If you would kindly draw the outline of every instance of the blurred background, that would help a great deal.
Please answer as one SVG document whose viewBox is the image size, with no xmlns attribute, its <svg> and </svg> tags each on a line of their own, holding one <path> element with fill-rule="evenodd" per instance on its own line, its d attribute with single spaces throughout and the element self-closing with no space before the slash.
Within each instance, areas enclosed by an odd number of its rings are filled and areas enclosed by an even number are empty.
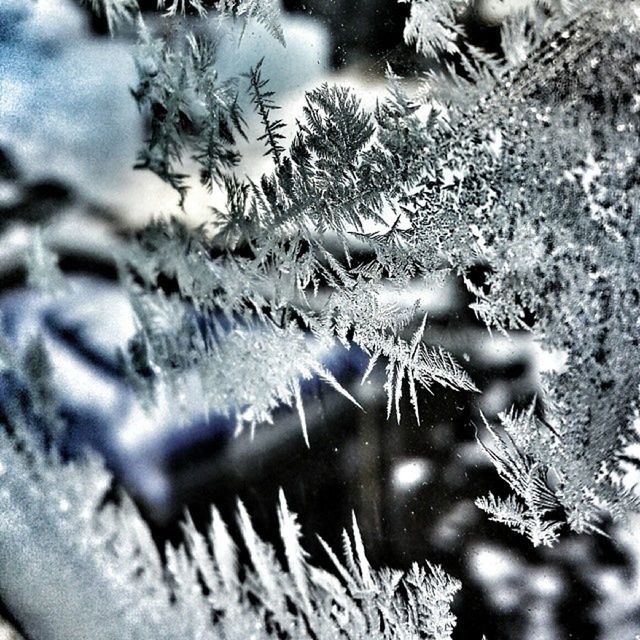
<svg viewBox="0 0 640 640">
<path fill-rule="evenodd" d="M 535 399 L 542 371 L 559 365 L 558 357 L 545 353 L 529 334 L 490 335 L 468 309 L 469 300 L 460 282 L 452 277 L 439 288 L 410 290 L 401 304 L 411 305 L 418 297 L 430 320 L 424 340 L 449 350 L 467 370 L 482 393 L 468 394 L 438 389 L 420 396 L 421 425 L 407 405 L 400 423 L 387 418 L 381 366 L 363 386 L 364 355 L 338 347 L 322 356 L 328 367 L 366 409 L 361 412 L 331 390 L 312 381 L 303 391 L 312 449 L 305 448 L 297 413 L 282 409 L 273 425 L 233 438 L 234 423 L 219 417 L 192 416 L 179 430 L 162 411 L 146 414 L 127 386 L 116 353 L 134 332 L 132 312 L 118 285 L 114 257 L 124 238 L 154 215 L 175 211 L 178 196 L 152 173 L 132 169 L 146 129 L 128 89 L 137 82 L 132 58 L 133 30 L 109 37 L 104 21 L 73 0 L 44 1 L 0 0 L 0 306 L 7 336 L 23 351 L 34 331 L 41 332 L 53 360 L 64 413 L 71 426 L 67 446 L 73 454 L 89 444 L 102 453 L 118 479 L 133 494 L 159 542 L 179 536 L 178 522 L 186 508 L 204 526 L 211 501 L 233 523 L 236 497 L 243 499 L 261 535 L 277 540 L 276 499 L 281 486 L 300 521 L 314 563 L 327 563 L 314 534 L 339 547 L 341 530 L 356 513 L 372 564 L 406 568 L 414 561 L 436 561 L 464 584 L 455 604 L 457 639 L 522 640 L 632 640 L 640 631 L 640 547 L 638 529 L 606 527 L 611 537 L 566 535 L 555 549 L 535 550 L 525 539 L 490 521 L 472 502 L 489 490 L 501 496 L 507 491 L 476 441 L 476 426 L 511 407 L 528 407 Z M 285 122 L 293 122 L 300 112 L 305 91 L 325 81 L 354 86 L 370 106 L 384 94 L 387 64 L 411 85 L 426 67 L 401 38 L 410 5 L 386 0 L 284 0 L 285 49 L 253 24 L 238 45 L 238 27 L 230 24 L 218 50 L 221 75 L 242 74 L 264 56 L 264 76 L 269 78 Z M 60 256 L 59 265 L 73 285 L 65 294 L 50 299 L 27 287 L 25 261 L 35 225 L 45 225 L 46 244 Z M 499 28 L 502 18 L 525 4 L 525 0 L 478 1 L 460 17 L 473 43 L 500 55 Z M 194 223 L 203 221 L 222 196 L 199 189 L 195 180 L 185 203 L 186 217 Z M 257 177 L 269 166 L 260 143 L 247 143 L 242 171 Z M 156 0 L 140 3 L 152 21 Z"/>
</svg>

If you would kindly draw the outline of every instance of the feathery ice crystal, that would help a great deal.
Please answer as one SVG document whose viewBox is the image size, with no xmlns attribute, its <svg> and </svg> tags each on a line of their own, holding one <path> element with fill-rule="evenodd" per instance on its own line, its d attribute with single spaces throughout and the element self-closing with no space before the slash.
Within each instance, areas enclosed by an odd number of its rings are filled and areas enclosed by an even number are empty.
<svg viewBox="0 0 640 640">
<path fill-rule="evenodd" d="M 147 401 L 196 381 L 203 406 L 234 415 L 240 428 L 266 422 L 279 404 L 295 405 L 305 426 L 299 381 L 314 374 L 336 387 L 340 385 L 316 357 L 319 349 L 336 341 L 361 348 L 370 358 L 370 371 L 380 359 L 386 364 L 388 408 L 400 417 L 400 399 L 407 390 L 417 416 L 417 390 L 437 384 L 473 392 L 475 383 L 449 353 L 421 342 L 427 318 L 418 307 L 401 311 L 383 293 L 403 290 L 415 278 L 436 283 L 447 271 L 461 276 L 475 299 L 473 307 L 490 329 L 534 331 L 545 347 L 566 353 L 566 368 L 544 379 L 543 409 L 502 415 L 501 425 L 486 426 L 494 444 L 481 444 L 515 495 L 504 500 L 490 494 L 476 503 L 494 518 L 529 536 L 535 544 L 553 544 L 565 524 L 578 531 L 598 531 L 603 514 L 622 518 L 639 500 L 622 484 L 626 447 L 637 441 L 639 254 L 638 130 L 639 8 L 638 2 L 536 2 L 502 26 L 504 57 L 491 56 L 467 42 L 457 18 L 468 2 L 414 0 L 404 36 L 423 54 L 449 60 L 428 73 L 419 94 L 409 96 L 391 76 L 389 95 L 368 112 L 351 89 L 323 85 L 309 92 L 293 132 L 274 116 L 277 106 L 259 65 L 240 78 L 221 79 L 216 72 L 215 30 L 193 33 L 185 14 L 206 15 L 210 2 L 161 2 L 163 27 L 139 24 L 137 103 L 150 120 L 150 135 L 138 161 L 185 195 L 189 184 L 182 163 L 191 157 L 206 188 L 224 190 L 228 204 L 204 226 L 193 230 L 176 219 L 150 224 L 120 260 L 123 283 L 130 295 L 140 329 L 124 353 L 129 378 Z M 1 349 L 6 383 L 26 391 L 29 402 L 13 406 L 0 437 L 3 514 L 0 525 L 4 585 L 28 578 L 10 593 L 9 605 L 28 612 L 27 593 L 34 584 L 57 604 L 58 619 L 24 622 L 35 637 L 186 638 L 312 637 L 449 638 L 455 622 L 448 607 L 459 585 L 436 567 L 374 571 L 368 564 L 355 520 L 352 539 L 344 533 L 344 565 L 325 544 L 336 574 L 312 567 L 301 545 L 298 523 L 281 495 L 278 514 L 287 568 L 255 532 L 243 505 L 238 505 L 239 523 L 250 564 L 240 568 L 236 547 L 215 508 L 207 538 L 187 519 L 184 545 L 160 557 L 143 522 L 127 498 L 108 499 L 110 480 L 98 462 L 62 463 L 51 444 L 61 426 L 47 376 L 46 352 L 33 346 L 33 363 L 13 362 L 9 347 Z M 258 137 L 272 161 L 272 170 L 256 182 L 239 175 L 237 140 L 248 134 L 237 97 L 246 87 L 264 129 Z M 219 2 L 219 13 L 261 22 L 284 45 L 284 35 L 271 0 Z M 135 0 L 93 1 L 113 28 L 137 12 Z M 46 290 L 43 266 L 56 264 L 39 237 L 31 269 L 32 282 Z M 481 283 L 468 278 L 469 269 L 480 262 L 486 266 Z M 159 279 L 175 281 L 177 293 L 162 293 Z M 42 443 L 25 424 L 35 422 L 42 425 Z"/>
</svg>

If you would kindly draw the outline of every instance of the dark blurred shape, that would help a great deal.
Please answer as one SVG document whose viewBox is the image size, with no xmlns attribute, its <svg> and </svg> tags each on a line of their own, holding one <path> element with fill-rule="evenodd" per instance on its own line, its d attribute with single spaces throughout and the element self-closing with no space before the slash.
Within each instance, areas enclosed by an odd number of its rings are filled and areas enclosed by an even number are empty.
<svg viewBox="0 0 640 640">
<path fill-rule="evenodd" d="M 7 181 L 14 181 L 18 179 L 20 175 L 19 169 L 12 158 L 9 153 L 4 147 L 0 146 L 0 180 Z"/>
<path fill-rule="evenodd" d="M 404 24 L 409 14 L 410 5 L 386 0 L 283 0 L 285 10 L 320 18 L 327 25 L 332 44 L 331 60 L 334 67 L 338 68 L 360 59 L 367 59 L 369 64 L 380 66 L 380 62 L 387 61 L 400 71 L 411 62 L 415 63 L 413 51 L 404 44 L 403 37 Z"/>
<path fill-rule="evenodd" d="M 0 149 L 0 181 L 5 181 L 12 191 L 12 196 L 4 201 L 0 200 L 0 232 L 16 224 L 38 224 L 45 225 L 58 219 L 75 207 L 82 211 L 93 220 L 102 220 L 117 227 L 117 217 L 112 211 L 81 198 L 71 186 L 56 178 L 42 178 L 31 181 L 23 181 L 20 173 L 7 154 Z M 91 264 L 90 258 L 86 263 Z"/>
<path fill-rule="evenodd" d="M 24 200 L 18 205 L 4 214 L 5 223 L 14 220 L 29 223 L 44 223 L 62 213 L 75 199 L 75 194 L 70 187 L 55 179 L 43 179 L 35 182 L 26 184 L 23 188 Z"/>
</svg>

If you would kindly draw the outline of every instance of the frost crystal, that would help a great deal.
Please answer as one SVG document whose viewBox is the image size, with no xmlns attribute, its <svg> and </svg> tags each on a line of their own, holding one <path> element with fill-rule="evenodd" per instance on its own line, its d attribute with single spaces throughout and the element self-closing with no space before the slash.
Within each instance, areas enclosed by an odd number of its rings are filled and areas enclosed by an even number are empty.
<svg viewBox="0 0 640 640">
<path fill-rule="evenodd" d="M 291 132 L 273 115 L 278 105 L 258 65 L 243 79 L 263 127 L 255 138 L 264 143 L 273 166 L 257 181 L 239 175 L 236 138 L 248 135 L 239 104 L 243 78 L 223 79 L 216 72 L 215 34 L 193 33 L 183 13 L 205 13 L 203 2 L 165 2 L 161 27 L 140 25 L 135 97 L 151 128 L 139 162 L 186 196 L 186 159 L 196 163 L 202 184 L 225 192 L 227 205 L 196 230 L 175 219 L 149 224 L 120 259 L 121 273 L 138 320 L 137 334 L 123 351 L 123 363 L 141 397 L 153 403 L 162 393 L 236 418 L 239 427 L 267 422 L 282 403 L 296 408 L 306 437 L 301 385 L 314 376 L 345 392 L 322 362 L 321 351 L 337 341 L 370 356 L 369 373 L 379 360 L 386 366 L 388 411 L 399 415 L 401 397 L 407 389 L 417 417 L 419 388 L 442 386 L 474 392 L 474 382 L 449 353 L 422 341 L 428 319 L 418 306 L 393 304 L 385 293 L 405 291 L 411 282 L 432 282 L 447 272 L 461 276 L 474 300 L 472 307 L 490 329 L 534 331 L 545 346 L 566 353 L 566 369 L 544 379 L 543 410 L 503 414 L 500 426 L 486 426 L 493 443 L 482 446 L 516 496 L 480 498 L 477 504 L 494 518 L 529 536 L 535 544 L 552 545 L 565 524 L 577 531 L 599 531 L 603 516 L 621 517 L 639 505 L 637 496 L 621 487 L 625 448 L 639 440 L 633 423 L 638 401 L 640 209 L 638 2 L 543 2 L 503 25 L 504 57 L 490 55 L 467 42 L 457 19 L 464 2 L 414 0 L 404 36 L 424 54 L 454 56 L 428 74 L 419 95 L 409 97 L 392 77 L 388 96 L 368 111 L 352 89 L 323 85 L 310 92 Z M 297 520 L 281 495 L 278 513 L 286 568 L 273 547 L 259 538 L 242 503 L 237 518 L 250 563 L 241 567 L 239 551 L 215 509 L 206 537 L 187 519 L 184 546 L 167 549 L 163 563 L 141 518 L 125 497 L 116 503 L 108 497 L 110 479 L 97 462 L 62 463 L 54 446 L 64 426 L 48 380 L 50 364 L 37 338 L 28 348 L 28 361 L 14 362 L 10 348 L 0 344 L 7 393 L 6 428 L 0 431 L 2 479 L 0 527 L 3 595 L 34 637 L 69 638 L 363 638 L 450 638 L 454 622 L 449 606 L 459 584 L 434 567 L 401 572 L 371 568 L 354 518 L 352 534 L 344 532 L 344 562 L 323 542 L 336 574 L 313 567 L 302 548 Z M 216 6 L 221 13 L 254 18 L 283 40 L 271 0 L 223 1 Z M 54 258 L 36 236 L 31 267 L 31 281 L 49 287 Z M 131 0 L 97 2 L 111 26 L 136 11 Z M 31 592 L 42 592 L 56 618 L 28 614 Z M 480 283 L 468 274 L 480 262 L 485 268 Z"/>
<path fill-rule="evenodd" d="M 65 284 L 64 277 L 58 265 L 58 258 L 54 252 L 47 246 L 45 235 L 41 229 L 37 228 L 33 231 L 31 241 L 26 251 L 25 259 L 28 273 L 28 284 L 38 290 L 44 293 L 54 294 L 65 289 Z"/>
<path fill-rule="evenodd" d="M 456 13 L 465 8 L 470 3 L 466 0 L 400 0 L 400 2 L 411 2 L 411 13 L 405 27 L 404 34 L 405 40 L 416 47 L 418 52 L 429 56 L 437 56 L 440 52 L 455 53 L 459 52 L 458 40 L 464 33 L 457 20 Z"/>
<path fill-rule="evenodd" d="M 165 565 L 142 518 L 125 495 L 113 496 L 110 476 L 93 456 L 80 463 L 64 463 L 32 435 L 18 411 L 10 417 L 13 434 L 0 430 L 0 466 L 2 478 L 0 532 L 3 601 L 9 605 L 30 637 L 71 640 L 127 638 L 154 639 L 220 638 L 241 640 L 277 637 L 285 631 L 293 637 L 329 640 L 339 636 L 380 638 L 416 637 L 449 640 L 455 620 L 448 608 L 460 585 L 437 567 L 414 568 L 407 575 L 387 570 L 375 571 L 369 566 L 355 519 L 353 526 L 353 545 L 345 531 L 346 569 L 327 546 L 327 552 L 336 566 L 337 576 L 310 564 L 300 541 L 300 529 L 281 492 L 278 513 L 286 566 L 280 564 L 274 548 L 259 538 L 243 505 L 238 503 L 238 523 L 250 564 L 241 566 L 238 549 L 214 507 L 208 532 L 204 536 L 187 516 L 183 528 L 185 544 L 165 549 Z"/>
<path fill-rule="evenodd" d="M 222 16 L 227 15 L 242 17 L 246 17 L 254 20 L 261 24 L 267 31 L 283 45 L 285 45 L 285 40 L 284 35 L 280 21 L 280 12 L 278 0 L 239 0 L 221 0 L 217 7 Z"/>
<path fill-rule="evenodd" d="M 138 11 L 138 4 L 137 0 L 82 0 L 88 2 L 95 13 L 102 16 L 106 19 L 109 30 L 113 32 L 118 27 L 123 23 L 131 21 L 133 17 Z"/>
<path fill-rule="evenodd" d="M 507 480 L 553 468 L 563 480 L 555 492 L 569 523 L 577 530 L 593 529 L 602 509 L 618 515 L 634 502 L 618 489 L 618 454 L 636 438 L 630 422 L 636 400 L 637 201 L 634 177 L 638 154 L 636 81 L 637 24 L 619 2 L 538 5 L 504 23 L 504 60 L 467 44 L 457 23 L 459 3 L 415 1 L 406 34 L 424 53 L 456 52 L 459 63 L 428 74 L 419 102 L 391 82 L 389 96 L 368 113 L 352 90 L 324 85 L 310 92 L 286 150 L 283 124 L 272 116 L 277 105 L 258 67 L 249 73 L 249 91 L 264 128 L 261 135 L 274 166 L 258 183 L 227 173 L 234 163 L 221 145 L 201 149 L 197 161 L 215 166 L 211 172 L 227 192 L 228 207 L 195 234 L 174 221 L 149 227 L 129 262 L 131 272 L 145 281 L 145 296 L 152 296 L 159 276 L 176 279 L 179 298 L 208 313 L 264 325 L 264 353 L 278 354 L 277 341 L 285 334 L 292 345 L 303 345 L 309 332 L 323 345 L 335 339 L 358 346 L 371 357 L 371 367 L 382 358 L 386 364 L 388 408 L 399 414 L 400 399 L 407 388 L 417 416 L 417 388 L 438 384 L 468 391 L 476 387 L 450 353 L 422 344 L 417 309 L 401 311 L 384 300 L 384 291 L 400 291 L 416 278 L 431 279 L 448 269 L 461 275 L 474 299 L 472 307 L 490 328 L 534 330 L 547 347 L 567 351 L 567 371 L 545 382 L 546 429 L 533 420 L 525 454 L 526 466 Z M 318 369 L 301 354 L 302 370 L 290 372 L 269 387 L 265 376 L 252 393 L 240 374 L 233 382 L 250 400 L 251 414 L 264 421 L 279 402 L 301 407 L 293 374 L 305 376 Z M 158 151 L 165 178 L 179 177 L 171 167 L 200 142 L 181 125 L 187 105 L 170 117 L 163 112 L 150 148 Z M 186 323 L 181 344 L 148 351 L 174 353 L 169 360 L 157 359 L 158 379 L 173 378 L 188 367 L 167 367 L 180 349 L 191 348 L 193 363 L 216 362 L 189 338 Z M 149 82 L 160 103 L 172 105 L 185 90 L 163 79 L 163 67 L 173 69 L 172 55 L 160 57 Z M 198 65 L 195 45 L 190 45 L 183 86 L 198 89 L 214 60 Z M 215 98 L 216 122 L 239 123 L 234 95 L 225 90 Z M 483 283 L 472 283 L 466 274 L 479 261 L 487 266 Z M 141 316 L 141 330 L 151 336 L 152 316 Z M 501 518 L 506 520 L 515 503 L 502 505 Z M 498 510 L 496 499 L 481 503 Z M 177 302 L 159 298 L 158 306 Z M 523 485 L 513 487 L 522 498 Z M 544 455 L 555 454 L 554 465 Z"/>
</svg>

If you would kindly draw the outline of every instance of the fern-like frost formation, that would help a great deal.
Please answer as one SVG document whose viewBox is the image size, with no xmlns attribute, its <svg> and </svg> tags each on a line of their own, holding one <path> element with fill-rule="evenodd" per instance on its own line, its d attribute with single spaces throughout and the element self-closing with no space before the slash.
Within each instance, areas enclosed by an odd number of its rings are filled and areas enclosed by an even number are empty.
<svg viewBox="0 0 640 640">
<path fill-rule="evenodd" d="M 398 419 L 405 392 L 419 421 L 418 393 L 436 385 L 475 393 L 475 382 L 449 352 L 422 341 L 429 319 L 419 304 L 400 307 L 389 299 L 416 281 L 432 286 L 449 273 L 461 277 L 473 299 L 472 308 L 492 331 L 532 330 L 546 349 L 564 352 L 567 366 L 544 377 L 540 406 L 502 414 L 498 425 L 485 425 L 480 444 L 514 495 L 480 497 L 476 504 L 494 519 L 528 536 L 535 545 L 553 545 L 565 529 L 599 533 L 606 518 L 621 518 L 638 507 L 638 495 L 624 486 L 625 450 L 637 442 L 640 221 L 638 114 L 640 4 L 636 2 L 534 2 L 502 25 L 503 56 L 490 55 L 466 42 L 459 18 L 469 2 L 413 0 L 404 38 L 424 56 L 446 58 L 431 67 L 417 93 L 409 95 L 390 71 L 388 96 L 368 111 L 354 90 L 324 84 L 307 93 L 299 119 L 289 129 L 276 115 L 278 104 L 260 64 L 238 78 L 220 78 L 216 70 L 215 29 L 193 32 L 188 16 L 219 15 L 257 21 L 284 45 L 284 33 L 272 0 L 161 1 L 162 28 L 139 21 L 134 97 L 151 126 L 138 163 L 175 188 L 183 205 L 189 191 L 188 161 L 196 165 L 201 184 L 223 193 L 227 204 L 198 229 L 174 217 L 149 224 L 118 258 L 122 279 L 136 317 L 137 333 L 122 350 L 122 361 L 132 385 L 147 406 L 168 398 L 186 399 L 235 420 L 238 428 L 260 428 L 282 404 L 295 408 L 309 445 L 300 384 L 317 377 L 356 402 L 323 363 L 322 352 L 339 343 L 346 349 L 358 348 L 370 358 L 365 380 L 375 366 L 385 366 L 388 412 Z M 278 551 L 259 538 L 243 505 L 238 503 L 238 522 L 249 563 L 241 566 L 238 549 L 216 509 L 204 535 L 186 518 L 183 545 L 160 556 L 142 519 L 127 498 L 109 498 L 110 479 L 98 461 L 62 462 L 54 447 L 61 425 L 45 347 L 35 338 L 26 361 L 17 362 L 3 340 L 0 353 L 5 379 L 29 399 L 10 405 L 0 439 L 2 479 L 0 529 L 3 597 L 35 638 L 419 638 L 450 639 L 455 622 L 449 606 L 460 585 L 434 565 L 403 572 L 370 567 L 356 521 L 344 537 L 343 560 L 322 542 L 335 571 L 314 568 L 303 548 L 298 521 L 281 494 L 278 509 L 282 545 Z M 273 164 L 257 181 L 241 175 L 238 140 L 249 135 L 240 105 L 245 90 L 263 126 L 258 138 Z M 29 282 L 50 295 L 65 285 L 42 235 L 35 235 Z M 113 29 L 138 13 L 134 0 L 94 1 Z M 38 589 L 57 616 L 29 616 L 29 593 Z M 478 262 L 485 267 L 481 283 L 468 276 Z"/>
</svg>

